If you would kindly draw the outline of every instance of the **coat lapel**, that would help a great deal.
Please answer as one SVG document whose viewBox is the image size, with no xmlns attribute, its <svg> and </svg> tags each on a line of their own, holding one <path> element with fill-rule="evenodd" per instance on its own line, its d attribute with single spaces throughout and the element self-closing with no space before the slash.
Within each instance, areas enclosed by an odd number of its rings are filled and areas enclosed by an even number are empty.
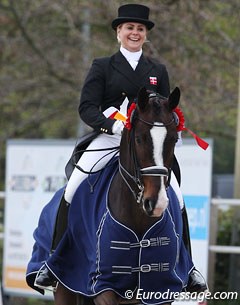
<svg viewBox="0 0 240 305">
<path fill-rule="evenodd" d="M 111 63 L 114 68 L 120 73 L 125 76 L 128 80 L 138 88 L 144 85 L 144 76 L 153 68 L 153 64 L 146 59 L 142 54 L 139 61 L 139 62 L 135 71 L 133 70 L 125 58 L 120 51 L 115 54 L 112 57 Z"/>
<path fill-rule="evenodd" d="M 141 55 L 139 62 L 135 71 L 137 73 L 134 73 L 138 76 L 139 80 L 144 80 L 146 75 L 152 70 L 154 66 L 153 63 L 148 60 L 145 56 Z"/>
</svg>

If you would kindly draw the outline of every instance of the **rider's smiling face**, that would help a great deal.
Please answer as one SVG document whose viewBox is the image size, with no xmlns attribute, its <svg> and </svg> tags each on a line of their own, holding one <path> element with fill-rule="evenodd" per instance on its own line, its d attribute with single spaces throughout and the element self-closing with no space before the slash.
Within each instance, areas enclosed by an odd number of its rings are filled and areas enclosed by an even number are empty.
<svg viewBox="0 0 240 305">
<path fill-rule="evenodd" d="M 142 46 L 146 39 L 147 30 L 145 25 L 139 23 L 133 22 L 128 22 L 120 25 L 117 29 L 117 34 L 122 46 L 126 49 L 131 52 L 136 52 L 141 50 Z"/>
</svg>

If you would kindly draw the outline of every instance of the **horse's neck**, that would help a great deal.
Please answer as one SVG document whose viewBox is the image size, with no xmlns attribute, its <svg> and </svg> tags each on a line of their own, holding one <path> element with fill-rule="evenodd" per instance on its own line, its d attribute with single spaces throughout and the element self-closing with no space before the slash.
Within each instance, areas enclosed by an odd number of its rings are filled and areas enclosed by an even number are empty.
<svg viewBox="0 0 240 305">
<path fill-rule="evenodd" d="M 117 173 L 114 178 L 111 185 L 109 193 L 109 207 L 112 214 L 115 219 L 128 227 L 135 232 L 138 236 L 142 236 L 146 232 L 149 227 L 155 223 L 159 219 L 155 218 L 152 218 L 146 215 L 142 208 L 136 201 L 132 193 L 124 181 L 119 173 Z"/>
</svg>

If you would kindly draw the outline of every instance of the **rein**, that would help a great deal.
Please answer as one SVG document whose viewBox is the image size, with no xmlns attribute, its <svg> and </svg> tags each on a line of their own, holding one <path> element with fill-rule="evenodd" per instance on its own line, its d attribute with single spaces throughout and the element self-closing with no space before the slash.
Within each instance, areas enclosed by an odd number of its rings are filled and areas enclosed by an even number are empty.
<svg viewBox="0 0 240 305">
<path fill-rule="evenodd" d="M 98 149 L 83 149 L 78 151 L 73 154 L 73 158 L 75 155 L 79 155 L 81 153 L 91 152 L 102 151 L 109 151 L 109 153 L 107 153 L 99 160 L 95 163 L 90 171 L 86 171 L 81 167 L 76 163 L 78 162 L 73 162 L 73 166 L 77 168 L 80 171 L 86 174 L 95 174 L 103 171 L 103 169 L 95 170 L 94 172 L 93 170 L 97 163 L 103 158 L 114 151 L 116 155 L 119 151 L 120 146 L 116 146 L 114 147 Z"/>
<path fill-rule="evenodd" d="M 94 170 L 94 168 L 97 164 L 101 160 L 109 154 L 110 154 L 113 152 L 115 152 L 114 156 L 116 156 L 119 152 L 119 146 L 117 146 L 113 147 L 100 149 L 86 149 L 80 150 L 76 152 L 76 155 L 82 152 L 86 153 L 86 152 L 105 151 L 110 151 L 104 155 L 101 159 L 97 160 L 93 166 L 92 167 L 90 171 L 86 171 L 76 163 L 74 161 L 74 167 L 78 169 L 80 171 L 88 175 L 87 180 L 92 194 L 94 192 L 94 188 L 98 181 L 100 177 L 100 176 L 104 169 Z M 94 182 L 90 182 L 90 178 L 89 180 L 90 175 L 95 174 L 97 174 L 98 172 L 98 175 Z M 104 168 L 108 168 L 107 167 L 112 165 L 112 157 L 105 166 Z"/>
</svg>

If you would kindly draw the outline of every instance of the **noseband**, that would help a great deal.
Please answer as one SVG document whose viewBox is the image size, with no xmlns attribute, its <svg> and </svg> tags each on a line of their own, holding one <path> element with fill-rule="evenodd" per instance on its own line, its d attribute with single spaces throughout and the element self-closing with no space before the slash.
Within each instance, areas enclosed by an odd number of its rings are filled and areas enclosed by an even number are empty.
<svg viewBox="0 0 240 305">
<path fill-rule="evenodd" d="M 133 125 L 133 129 L 131 131 L 130 145 L 132 153 L 133 160 L 134 166 L 134 170 L 135 174 L 133 175 L 129 173 L 129 171 L 124 168 L 121 163 L 119 158 L 119 171 L 123 180 L 124 180 L 126 184 L 130 190 L 133 194 L 138 204 L 139 204 L 143 201 L 144 186 L 142 182 L 142 176 L 153 176 L 168 177 L 168 181 L 169 181 L 170 175 L 170 169 L 167 168 L 163 166 L 153 166 L 142 168 L 139 167 L 136 154 L 135 146 L 133 143 L 134 136 L 135 130 Z M 175 122 L 174 118 L 170 121 L 166 123 L 155 123 L 149 122 L 139 117 L 135 119 L 137 119 L 142 122 L 148 125 L 152 126 L 161 127 L 165 127 L 170 125 Z M 133 181 L 137 188 L 137 191 L 134 190 L 129 183 L 124 175 L 124 174 Z M 151 94 L 149 97 L 153 97 Z"/>
</svg>

